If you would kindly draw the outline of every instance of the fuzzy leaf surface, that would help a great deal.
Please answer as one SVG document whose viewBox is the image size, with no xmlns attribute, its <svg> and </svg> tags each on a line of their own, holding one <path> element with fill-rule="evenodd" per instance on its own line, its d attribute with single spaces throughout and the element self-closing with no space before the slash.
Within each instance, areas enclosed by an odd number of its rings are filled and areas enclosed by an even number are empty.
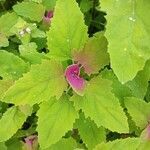
<svg viewBox="0 0 150 150">
<path fill-rule="evenodd" d="M 84 23 L 84 19 L 83 14 L 82 14 L 78 5 L 75 0 L 58 0 L 56 3 L 55 12 L 52 21 L 50 29 L 47 34 L 48 38 L 47 37 L 48 42 L 47 44 L 50 51 L 47 55 L 50 57 L 52 57 L 65 60 L 67 59 L 71 59 L 71 53 L 74 48 L 77 51 L 81 50 L 83 47 L 88 38 L 87 29 L 86 25 Z"/>
<path fill-rule="evenodd" d="M 75 102 L 74 103 L 74 104 L 77 110 L 82 109 L 85 114 L 86 117 L 90 117 L 96 123 L 98 127 L 102 126 L 109 129 L 109 130 L 114 131 L 121 133 L 128 132 L 129 129 L 128 128 L 127 119 L 124 112 L 123 111 L 122 107 L 120 105 L 119 101 L 114 95 L 111 91 L 112 91 L 111 83 L 109 80 L 103 79 L 99 76 L 90 81 L 85 92 L 85 94 L 83 97 L 75 95 L 70 99 Z"/>
<path fill-rule="evenodd" d="M 16 105 L 21 105 L 28 104 L 33 105 L 40 102 L 49 100 L 51 98 L 49 97 L 56 96 L 58 100 L 67 86 L 67 84 L 64 77 L 63 69 L 61 63 L 55 61 L 47 60 L 42 60 L 44 61 L 40 64 L 36 65 L 32 65 L 30 70 L 28 73 L 24 74 L 24 76 L 15 82 L 15 84 L 7 91 L 3 101 L 8 102 L 10 102 Z"/>
<path fill-rule="evenodd" d="M 54 144 L 60 140 L 62 136 L 64 136 L 66 132 L 72 128 L 76 118 L 78 118 L 78 114 L 75 110 L 73 106 L 72 102 L 70 102 L 66 96 L 62 96 L 56 103 L 56 100 L 53 98 L 46 102 L 44 102 L 40 105 L 40 109 L 37 114 L 39 119 L 38 121 L 38 125 L 37 130 L 39 134 L 39 142 L 42 149 L 45 149 L 49 147 L 53 144 Z"/>
</svg>

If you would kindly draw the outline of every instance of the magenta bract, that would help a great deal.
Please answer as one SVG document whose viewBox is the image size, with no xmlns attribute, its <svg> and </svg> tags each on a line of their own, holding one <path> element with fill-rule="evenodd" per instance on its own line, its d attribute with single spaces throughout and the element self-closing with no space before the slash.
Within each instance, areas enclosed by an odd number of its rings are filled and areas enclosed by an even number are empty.
<svg viewBox="0 0 150 150">
<path fill-rule="evenodd" d="M 80 67 L 76 64 L 72 64 L 74 65 L 71 65 L 66 68 L 65 75 L 67 81 L 74 91 L 78 94 L 82 96 L 83 96 L 85 88 L 86 82 L 84 79 L 79 76 L 80 74 Z"/>
</svg>

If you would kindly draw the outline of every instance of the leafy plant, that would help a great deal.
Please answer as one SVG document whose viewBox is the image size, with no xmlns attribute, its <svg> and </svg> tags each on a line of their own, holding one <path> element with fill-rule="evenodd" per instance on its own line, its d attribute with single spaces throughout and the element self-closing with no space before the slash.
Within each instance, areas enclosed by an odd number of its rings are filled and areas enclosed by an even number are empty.
<svg viewBox="0 0 150 150">
<path fill-rule="evenodd" d="M 1 10 L 0 15 L 0 149 L 17 150 L 57 150 L 62 149 L 66 150 L 81 149 L 97 150 L 106 149 L 145 150 L 149 149 L 150 143 L 150 98 L 150 48 L 149 43 L 150 25 L 149 16 L 150 2 L 147 0 L 133 0 L 129 1 L 117 0 L 60 0 L 28 0 L 11 2 L 7 0 L 1 0 L 0 5 Z"/>
</svg>

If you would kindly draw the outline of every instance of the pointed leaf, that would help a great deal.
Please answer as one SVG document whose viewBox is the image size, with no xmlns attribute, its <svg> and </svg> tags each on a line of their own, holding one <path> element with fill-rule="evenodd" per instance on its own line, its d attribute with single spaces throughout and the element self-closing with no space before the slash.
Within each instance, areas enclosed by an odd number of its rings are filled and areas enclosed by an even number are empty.
<svg viewBox="0 0 150 150">
<path fill-rule="evenodd" d="M 150 117 L 150 104 L 145 102 L 146 101 L 137 98 L 131 97 L 127 98 L 126 98 L 124 102 L 127 109 L 133 120 L 136 124 L 138 127 L 143 128 L 148 124 Z"/>
<path fill-rule="evenodd" d="M 128 128 L 127 119 L 124 112 L 119 103 L 119 100 L 114 96 L 112 92 L 111 83 L 109 80 L 103 79 L 99 76 L 90 81 L 85 92 L 85 94 L 83 97 L 75 95 L 72 98 L 75 104 L 75 106 L 77 110 L 82 109 L 85 114 L 86 117 L 90 116 L 92 120 L 96 123 L 98 127 L 103 126 L 106 128 L 107 128 L 112 131 L 115 131 L 120 133 L 124 132 L 128 132 L 129 129 Z"/>
<path fill-rule="evenodd" d="M 150 61 L 147 61 L 143 70 L 139 71 L 136 76 L 133 80 L 126 83 L 126 87 L 127 85 L 131 90 L 133 94 L 134 97 L 135 95 L 135 97 L 143 99 L 146 93 L 148 86 L 148 82 L 150 79 Z"/>
<path fill-rule="evenodd" d="M 0 50 L 0 76 L 4 77 L 2 78 L 17 79 L 22 76 L 23 73 L 27 72 L 29 67 L 27 63 L 25 63 L 22 59 L 15 55 L 4 50 Z"/>
<path fill-rule="evenodd" d="M 63 96 L 61 99 L 56 102 L 55 103 L 55 99 L 51 99 L 47 102 L 43 102 L 40 106 L 40 110 L 38 112 L 38 116 L 39 120 L 38 121 L 38 125 L 37 129 L 39 137 L 39 142 L 42 149 L 50 147 L 53 143 L 54 144 L 60 140 L 62 136 L 64 136 L 67 131 L 71 129 L 72 129 L 74 121 L 78 117 L 78 113 L 75 110 L 72 104 L 72 102 L 70 102 L 66 96 Z"/>
<path fill-rule="evenodd" d="M 4 97 L 3 101 L 8 102 L 14 103 L 16 105 L 21 105 L 28 104 L 33 105 L 40 102 L 49 100 L 51 98 L 49 97 L 56 96 L 58 100 L 61 96 L 64 90 L 66 89 L 67 85 L 66 81 L 65 80 L 62 66 L 59 62 L 48 60 L 43 60 L 42 64 L 34 65 L 31 66 L 31 68 L 30 72 L 27 73 L 21 78 L 7 91 L 5 96 Z"/>
<path fill-rule="evenodd" d="M 74 49 L 78 51 L 83 48 L 83 47 L 85 43 L 88 38 L 86 25 L 84 25 L 84 19 L 83 14 L 82 14 L 78 5 L 75 0 L 58 0 L 56 4 L 55 10 L 50 29 L 47 35 L 48 37 L 48 47 L 50 51 L 48 54 L 49 57 L 52 57 L 62 59 L 71 59 L 71 51 Z"/>
<path fill-rule="evenodd" d="M 105 133 L 106 135 L 105 130 L 103 127 L 99 127 L 99 129 L 94 122 L 95 121 L 91 121 L 90 118 L 85 119 L 87 118 L 85 118 L 83 112 L 80 116 L 80 117 L 77 121 L 76 119 L 75 127 L 77 127 L 79 132 L 79 134 L 84 143 L 87 145 L 88 149 L 93 149 L 95 146 L 103 141 L 105 141 L 106 138 Z"/>
<path fill-rule="evenodd" d="M 123 149 L 128 150 L 136 150 L 138 147 L 140 143 L 140 139 L 138 138 L 127 138 L 125 139 L 121 139 L 106 143 L 102 143 L 98 145 L 97 146 L 94 150 L 119 150 Z"/>
<path fill-rule="evenodd" d="M 5 112 L 0 120 L 0 142 L 6 141 L 7 140 L 12 137 L 23 124 L 27 117 L 26 114 L 25 114 L 21 111 L 20 111 L 18 107 L 12 107 L 10 108 Z"/>
<path fill-rule="evenodd" d="M 149 27 L 150 25 L 149 17 L 150 13 L 150 9 L 149 0 L 136 1 L 132 0 L 131 1 L 111 0 L 100 0 L 101 4 L 102 10 L 105 10 L 107 14 L 106 19 L 107 17 L 107 25 L 106 36 L 108 40 L 109 44 L 109 46 L 108 51 L 110 55 L 111 65 L 115 73 L 121 82 L 124 83 L 134 78 L 139 70 L 142 70 L 144 66 L 146 61 L 150 58 L 150 35 L 149 37 L 150 31 Z"/>
<path fill-rule="evenodd" d="M 74 61 L 76 61 L 83 66 L 86 73 L 90 75 L 90 74 L 94 73 L 98 73 L 98 71 L 106 65 L 109 64 L 109 57 L 107 51 L 107 41 L 105 37 L 104 38 L 103 33 L 98 33 L 93 36 L 93 37 L 89 39 L 83 50 L 79 52 L 75 52 L 73 53 L 73 57 Z"/>
<path fill-rule="evenodd" d="M 18 5 L 13 6 L 14 11 L 19 15 L 29 19 L 32 21 L 35 21 L 40 22 L 42 19 L 44 15 L 45 11 L 45 9 L 43 5 L 42 4 L 38 4 L 34 2 L 24 2 L 20 3 L 16 4 Z"/>
</svg>

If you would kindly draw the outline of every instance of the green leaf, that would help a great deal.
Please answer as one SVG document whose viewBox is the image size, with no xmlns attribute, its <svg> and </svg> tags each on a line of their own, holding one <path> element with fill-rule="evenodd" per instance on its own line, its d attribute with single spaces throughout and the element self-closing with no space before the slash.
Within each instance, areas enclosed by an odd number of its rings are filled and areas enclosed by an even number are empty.
<svg viewBox="0 0 150 150">
<path fill-rule="evenodd" d="M 62 138 L 62 139 L 55 144 L 50 147 L 51 148 L 43 149 L 46 150 L 61 150 L 63 148 L 65 150 L 74 150 L 77 146 L 76 141 L 71 138 L 67 139 Z"/>
<path fill-rule="evenodd" d="M 11 34 L 10 30 L 17 21 L 18 17 L 15 13 L 7 13 L 3 15 L 0 17 L 0 33 L 1 33 L 7 36 L 11 35 Z"/>
<path fill-rule="evenodd" d="M 2 79 L 4 80 L 0 80 L 0 100 L 2 98 L 4 94 L 9 88 L 10 87 L 14 84 L 14 81 L 11 79 Z"/>
<path fill-rule="evenodd" d="M 17 79 L 22 76 L 23 73 L 27 72 L 29 67 L 27 63 L 25 63 L 22 59 L 15 55 L 4 50 L 0 50 L 0 76 L 2 76 L 4 78 L 15 79 L 13 80 Z"/>
<path fill-rule="evenodd" d="M 22 149 L 23 145 L 23 142 L 22 142 L 17 139 L 11 139 L 6 142 L 7 150 L 24 150 Z"/>
<path fill-rule="evenodd" d="M 6 143 L 0 143 L 0 150 L 7 150 L 7 148 L 5 144 Z"/>
<path fill-rule="evenodd" d="M 83 65 L 85 71 L 87 74 L 98 73 L 98 71 L 106 65 L 109 64 L 109 57 L 107 51 L 107 41 L 105 37 L 104 38 L 103 33 L 100 32 L 96 34 L 91 38 L 90 38 L 82 51 L 78 52 L 74 52 L 73 57 L 74 57 L 74 61 L 79 61 L 77 62 Z"/>
<path fill-rule="evenodd" d="M 106 143 L 102 143 L 98 145 L 97 146 L 94 150 L 122 150 L 120 149 L 129 150 L 136 150 L 138 147 L 140 143 L 140 139 L 138 138 L 127 138 L 125 139 L 121 139 Z"/>
<path fill-rule="evenodd" d="M 6 36 L 5 35 L 0 33 L 0 47 L 7 47 L 9 44 L 9 42 Z"/>
<path fill-rule="evenodd" d="M 42 0 L 42 4 L 46 7 L 46 10 L 53 10 L 55 6 L 57 0 Z"/>
<path fill-rule="evenodd" d="M 16 105 L 21 105 L 28 104 L 33 105 L 37 103 L 39 103 L 43 101 L 48 101 L 52 96 L 56 96 L 57 99 L 59 99 L 66 88 L 67 86 L 66 79 L 65 81 L 63 69 L 61 63 L 55 61 L 49 60 L 42 60 L 44 61 L 40 64 L 31 66 L 30 72 L 27 73 L 21 78 L 17 81 L 15 83 L 6 93 L 5 97 L 4 97 L 3 101 L 8 102 L 14 103 Z"/>
<path fill-rule="evenodd" d="M 45 9 L 43 5 L 42 4 L 38 4 L 34 2 L 24 2 L 20 3 L 16 4 L 18 5 L 13 6 L 14 11 L 19 15 L 29 19 L 32 21 L 35 21 L 40 22 L 42 19 L 44 15 L 45 11 Z"/>
<path fill-rule="evenodd" d="M 53 17 L 50 29 L 48 33 L 47 32 L 48 40 L 48 47 L 50 51 L 47 55 L 50 57 L 58 58 L 61 59 L 65 60 L 67 59 L 71 59 L 71 53 L 74 48 L 77 51 L 81 50 L 83 47 L 88 38 L 87 29 L 86 25 L 84 23 L 84 19 L 83 14 L 82 14 L 78 5 L 75 0 L 58 0 L 56 4 L 54 17 Z"/>
<path fill-rule="evenodd" d="M 43 53 L 41 53 L 37 52 L 37 47 L 36 43 L 32 42 L 32 43 L 25 44 L 23 45 L 19 45 L 19 51 L 21 55 L 24 59 L 28 61 L 32 64 L 42 63 L 41 62 L 43 57 L 44 58 L 45 58 Z"/>
<path fill-rule="evenodd" d="M 87 118 L 85 118 L 83 112 L 80 116 L 80 117 L 77 121 L 76 119 L 75 127 L 77 127 L 81 138 L 86 145 L 87 145 L 88 149 L 92 150 L 97 144 L 103 142 L 101 141 L 105 141 L 106 138 L 105 133 L 106 135 L 105 130 L 103 127 L 99 127 L 99 129 L 94 122 L 95 121 L 91 121 L 90 118 L 85 119 Z"/>
<path fill-rule="evenodd" d="M 150 58 L 150 36 L 149 38 L 150 30 L 149 28 L 150 24 L 149 17 L 150 13 L 150 9 L 149 0 L 136 1 L 134 0 L 128 1 L 100 0 L 101 4 L 102 10 L 105 10 L 107 14 L 106 19 L 107 19 L 106 36 L 108 40 L 109 44 L 108 53 L 109 51 L 111 61 L 111 65 L 115 73 L 121 82 L 124 83 L 134 78 L 139 70 L 142 70 L 144 66 L 146 61 Z"/>
<path fill-rule="evenodd" d="M 57 101 L 53 98 L 46 102 L 44 102 L 40 105 L 40 109 L 37 114 L 39 119 L 38 120 L 38 126 L 37 128 L 39 141 L 41 148 L 44 149 L 49 147 L 53 144 L 54 144 L 60 140 L 62 136 L 64 136 L 67 131 L 71 129 L 72 129 L 74 121 L 78 117 L 78 113 L 75 110 L 72 104 L 72 102 L 70 102 L 66 96 L 63 96 Z"/>
<path fill-rule="evenodd" d="M 150 61 L 147 61 L 143 70 L 139 71 L 135 78 L 131 81 L 127 82 L 126 85 L 127 86 L 131 89 L 134 96 L 139 98 L 143 99 L 146 93 L 148 86 L 148 82 L 150 79 Z"/>
<path fill-rule="evenodd" d="M 82 109 L 85 114 L 86 117 L 90 117 L 96 123 L 98 127 L 102 126 L 109 129 L 109 130 L 114 131 L 121 133 L 124 133 L 129 131 L 127 121 L 127 119 L 124 112 L 119 103 L 119 100 L 115 97 L 111 91 L 112 91 L 111 83 L 109 80 L 103 79 L 99 76 L 90 81 L 88 84 L 87 88 L 83 97 L 76 95 L 75 94 L 72 98 L 72 101 L 74 101 L 74 104 L 77 110 Z"/>
<path fill-rule="evenodd" d="M 122 101 L 124 97 L 127 97 L 132 96 L 132 93 L 129 87 L 124 84 L 121 84 L 118 80 L 116 76 L 113 72 L 114 71 L 106 69 L 102 71 L 101 74 L 104 79 L 108 79 L 108 80 L 112 81 L 112 89 L 113 87 L 112 91 L 115 95 L 117 97 Z"/>
<path fill-rule="evenodd" d="M 93 2 L 89 0 L 81 0 L 80 4 L 80 8 L 83 13 L 85 13 L 89 11 L 93 6 Z"/>
<path fill-rule="evenodd" d="M 131 115 L 132 119 L 136 124 L 138 127 L 143 128 L 148 124 L 150 113 L 150 104 L 145 102 L 146 101 L 137 98 L 131 97 L 127 97 L 129 98 L 126 98 L 124 102 L 126 107 L 127 108 L 130 115 Z"/>
<path fill-rule="evenodd" d="M 23 124 L 27 117 L 26 114 L 25 114 L 21 111 L 20 110 L 18 107 L 12 107 L 10 108 L 5 112 L 0 120 L 0 142 L 6 141 L 7 140 L 12 137 Z"/>
</svg>

